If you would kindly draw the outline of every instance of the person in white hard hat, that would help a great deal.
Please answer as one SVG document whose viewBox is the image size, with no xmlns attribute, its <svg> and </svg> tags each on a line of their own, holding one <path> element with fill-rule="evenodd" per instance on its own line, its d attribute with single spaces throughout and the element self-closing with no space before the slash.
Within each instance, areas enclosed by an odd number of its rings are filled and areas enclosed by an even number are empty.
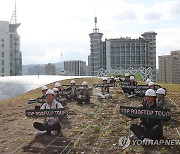
<svg viewBox="0 0 180 154">
<path fill-rule="evenodd" d="M 75 85 L 77 83 L 73 80 L 71 80 L 70 84 L 73 85 Z"/>
<path fill-rule="evenodd" d="M 130 77 L 129 73 L 125 73 L 125 78 L 123 82 L 125 82 L 122 84 L 129 85 L 130 83 Z M 122 87 L 123 93 L 126 95 L 128 95 L 129 91 L 129 89 Z"/>
<path fill-rule="evenodd" d="M 67 104 L 67 100 L 64 96 L 59 94 L 60 92 L 58 88 L 54 88 L 52 89 L 55 95 L 55 100 L 60 103 L 64 106 L 68 105 Z M 62 90 L 61 89 L 61 91 L 62 91 Z"/>
<path fill-rule="evenodd" d="M 43 102 L 44 104 L 46 100 L 46 93 L 48 89 L 47 86 L 42 86 L 41 88 L 42 96 L 37 98 L 38 99 L 36 99 L 39 104 L 40 102 L 42 106 Z M 35 109 L 40 109 L 41 106 L 38 105 L 39 106 L 35 106 Z"/>
<path fill-rule="evenodd" d="M 68 88 L 70 91 L 70 96 L 69 94 L 66 98 L 70 101 L 75 100 L 77 96 L 76 91 L 76 87 L 78 87 L 74 85 L 76 85 L 76 82 L 73 80 L 71 80 L 70 85 Z"/>
<path fill-rule="evenodd" d="M 157 97 L 156 102 L 158 107 L 166 109 L 170 109 L 170 106 L 168 102 L 167 101 L 166 99 L 165 101 L 165 97 L 166 93 L 165 89 L 161 88 L 160 88 L 156 91 Z"/>
<path fill-rule="evenodd" d="M 58 88 L 59 91 L 63 90 L 63 89 L 62 85 L 58 82 L 55 83 L 55 88 Z"/>
<path fill-rule="evenodd" d="M 129 85 L 133 86 L 137 86 L 137 82 L 135 81 L 135 77 L 134 76 L 130 76 L 130 84 Z M 134 93 L 135 89 L 131 88 L 129 89 L 127 89 L 127 91 L 129 95 L 128 97 L 130 97 L 134 96 Z"/>
<path fill-rule="evenodd" d="M 111 76 L 109 84 L 110 83 L 111 84 L 115 84 L 116 82 L 115 78 L 113 77 L 115 76 Z"/>
<path fill-rule="evenodd" d="M 101 93 L 109 93 L 109 87 L 102 87 L 101 89 Z M 105 84 L 106 86 L 107 82 L 107 78 L 103 78 L 103 84 Z"/>
<path fill-rule="evenodd" d="M 47 86 L 42 86 L 41 90 L 43 95 L 41 95 L 45 97 L 46 95 L 47 90 L 48 90 Z"/>
<path fill-rule="evenodd" d="M 150 82 L 153 82 L 148 78 L 146 81 L 147 86 Z"/>
<path fill-rule="evenodd" d="M 125 73 L 125 80 L 123 81 L 128 82 L 130 81 L 130 77 L 129 73 Z"/>
<path fill-rule="evenodd" d="M 55 130 L 56 134 L 57 135 L 58 135 L 61 129 L 61 127 L 59 117 L 46 117 L 44 121 L 44 123 L 35 122 L 33 125 L 38 131 L 37 130 L 37 134 L 42 134 L 44 133 L 49 134 L 54 133 Z M 51 89 L 47 90 L 46 95 L 46 103 L 45 103 L 41 106 L 40 110 L 43 109 L 50 109 L 65 108 L 60 104 L 62 103 L 58 103 L 54 98 L 55 95 L 54 94 L 53 90 L 49 90 Z"/>
<path fill-rule="evenodd" d="M 104 99 L 109 97 L 110 96 L 109 93 L 109 87 L 105 86 L 102 86 L 101 89 L 101 93 L 97 94 L 99 100 L 100 99 Z M 106 85 L 107 83 L 107 78 L 103 78 L 103 84 Z"/>
<path fill-rule="evenodd" d="M 92 89 L 88 88 L 88 83 L 85 81 L 83 81 L 82 86 L 83 86 L 77 93 L 77 100 L 79 104 L 91 103 L 90 102 L 90 94 L 91 96 L 90 89 L 92 92 Z"/>
<path fill-rule="evenodd" d="M 143 118 L 145 117 L 139 119 L 141 120 L 140 125 L 134 124 L 133 123 L 130 127 L 130 130 L 134 133 L 137 138 L 141 140 L 147 139 L 151 139 L 154 140 L 158 139 L 163 136 L 163 130 L 162 123 L 160 119 L 148 118 Z M 148 89 L 145 94 L 146 98 L 146 102 L 143 103 L 142 109 L 158 109 L 156 102 L 156 92 L 152 89 Z"/>
<path fill-rule="evenodd" d="M 155 83 L 153 82 L 149 82 L 148 84 L 148 88 L 151 89 L 155 90 Z"/>
<path fill-rule="evenodd" d="M 137 85 L 137 81 L 136 83 L 135 78 L 134 76 L 130 76 L 130 85 Z"/>
<path fill-rule="evenodd" d="M 54 88 L 52 89 L 54 93 L 54 96 L 57 97 L 59 93 L 59 89 L 58 88 Z"/>
</svg>

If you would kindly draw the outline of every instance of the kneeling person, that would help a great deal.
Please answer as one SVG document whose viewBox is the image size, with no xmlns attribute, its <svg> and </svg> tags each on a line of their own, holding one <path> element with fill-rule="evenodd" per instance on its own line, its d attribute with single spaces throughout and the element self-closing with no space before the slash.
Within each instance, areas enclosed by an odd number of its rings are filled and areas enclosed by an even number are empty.
<svg viewBox="0 0 180 154">
<path fill-rule="evenodd" d="M 151 139 L 153 140 L 158 139 L 163 136 L 163 129 L 161 119 L 147 118 L 141 118 L 140 117 L 141 121 L 140 125 L 134 124 L 133 123 L 130 127 L 130 130 L 136 135 L 132 137 L 136 137 L 141 140 L 147 139 Z M 158 110 L 158 107 L 156 103 L 156 94 L 154 90 L 152 89 L 148 89 L 145 94 L 146 98 L 144 102 L 143 103 L 142 109 L 150 109 L 157 108 Z"/>
<path fill-rule="evenodd" d="M 84 103 L 82 104 L 86 103 L 89 103 L 90 101 L 90 91 L 82 88 L 77 94 L 77 99 L 78 103 Z M 88 84 L 85 80 L 82 84 L 82 85 L 84 88 L 88 88 Z"/>
<path fill-rule="evenodd" d="M 109 97 L 110 97 L 109 91 L 109 87 L 106 86 L 102 86 L 101 89 L 101 93 L 97 95 L 98 97 L 98 99 L 105 99 Z M 104 78 L 103 81 L 103 85 L 107 85 L 107 78 Z"/>
<path fill-rule="evenodd" d="M 61 129 L 60 121 L 59 117 L 47 117 L 45 118 L 43 123 L 36 122 L 33 124 L 34 128 L 38 129 L 40 131 L 36 132 L 39 134 L 48 133 L 46 134 L 58 135 Z M 53 91 L 49 89 L 46 93 L 46 103 L 43 104 L 40 109 L 52 109 L 65 108 L 60 104 L 62 103 L 58 103 L 55 99 L 54 97 L 54 93 Z"/>
<path fill-rule="evenodd" d="M 170 109 L 170 106 L 167 100 L 165 100 L 165 97 L 166 93 L 165 89 L 161 88 L 160 88 L 156 91 L 157 97 L 156 102 L 158 107 L 161 108 L 166 109 Z"/>
</svg>

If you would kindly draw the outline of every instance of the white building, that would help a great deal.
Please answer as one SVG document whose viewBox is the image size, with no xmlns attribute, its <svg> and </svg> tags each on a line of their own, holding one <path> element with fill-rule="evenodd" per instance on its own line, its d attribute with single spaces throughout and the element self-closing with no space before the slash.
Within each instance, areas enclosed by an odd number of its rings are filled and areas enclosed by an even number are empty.
<svg viewBox="0 0 180 154">
<path fill-rule="evenodd" d="M 21 25 L 19 24 L 11 24 L 7 21 L 0 21 L 0 76 L 13 76 L 22 75 L 22 54 L 20 50 L 20 37 L 17 32 L 17 28 Z"/>
</svg>

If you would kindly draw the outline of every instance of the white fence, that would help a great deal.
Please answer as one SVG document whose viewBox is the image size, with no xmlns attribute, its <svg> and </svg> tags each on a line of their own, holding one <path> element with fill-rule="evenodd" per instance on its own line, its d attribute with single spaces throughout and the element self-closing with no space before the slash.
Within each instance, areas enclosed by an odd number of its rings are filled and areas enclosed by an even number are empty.
<svg viewBox="0 0 180 154">
<path fill-rule="evenodd" d="M 116 70 L 114 69 L 106 70 L 102 68 L 98 71 L 98 76 L 103 77 L 110 76 L 108 75 L 115 74 L 126 74 L 124 73 L 134 74 L 138 73 L 141 74 L 141 77 L 143 81 L 145 81 L 149 78 L 150 79 L 152 79 L 152 68 L 148 67 L 150 68 L 146 68 L 148 69 L 142 67 L 138 69 L 135 69 L 131 67 L 127 69 L 124 69 L 120 67 L 121 68 L 116 69 Z"/>
</svg>

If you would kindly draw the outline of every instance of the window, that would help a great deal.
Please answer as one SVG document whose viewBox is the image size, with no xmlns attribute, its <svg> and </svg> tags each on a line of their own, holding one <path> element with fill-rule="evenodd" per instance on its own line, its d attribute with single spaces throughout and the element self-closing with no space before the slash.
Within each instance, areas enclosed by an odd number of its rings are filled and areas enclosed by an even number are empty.
<svg viewBox="0 0 180 154">
<path fill-rule="evenodd" d="M 4 44 L 1 44 L 1 47 L 4 48 Z"/>
<path fill-rule="evenodd" d="M 1 39 L 1 42 L 4 42 L 4 39 Z"/>
<path fill-rule="evenodd" d="M 1 57 L 4 57 L 4 52 L 2 52 L 1 55 Z"/>
<path fill-rule="evenodd" d="M 4 59 L 2 59 L 2 65 L 4 65 Z"/>
<path fill-rule="evenodd" d="M 4 73 L 4 67 L 2 67 L 1 72 L 2 73 Z"/>
</svg>

